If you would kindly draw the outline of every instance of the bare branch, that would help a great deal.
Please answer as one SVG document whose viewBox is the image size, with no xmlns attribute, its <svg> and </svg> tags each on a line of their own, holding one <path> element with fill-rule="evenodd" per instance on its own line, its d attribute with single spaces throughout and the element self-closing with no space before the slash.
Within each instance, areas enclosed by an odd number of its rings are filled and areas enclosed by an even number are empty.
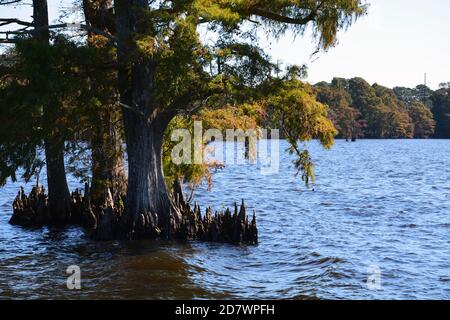
<svg viewBox="0 0 450 320">
<path fill-rule="evenodd" d="M 60 24 L 50 25 L 46 26 L 32 29 L 33 30 L 20 30 L 12 31 L 0 32 L 0 34 L 5 34 L 7 39 L 0 39 L 0 43 L 13 43 L 17 42 L 17 39 L 11 38 L 10 35 L 18 35 L 31 34 L 45 30 L 57 29 L 72 28 L 91 32 L 102 36 L 108 39 L 113 46 L 117 46 L 117 38 L 110 34 L 106 32 L 91 26 L 85 24 L 75 23 L 64 23 Z M 33 26 L 33 24 L 30 25 Z"/>
<path fill-rule="evenodd" d="M 0 0 L 0 5 L 9 5 L 18 3 L 22 1 L 23 0 Z"/>
<path fill-rule="evenodd" d="M 12 44 L 17 43 L 18 40 L 14 38 L 10 38 L 10 32 L 0 32 L 0 34 L 4 34 L 5 36 L 5 38 L 0 38 L 0 44 Z"/>
<path fill-rule="evenodd" d="M 11 24 L 16 24 L 28 27 L 33 27 L 34 24 L 30 22 L 28 22 L 13 18 L 0 18 L 0 27 L 2 27 Z"/>
<path fill-rule="evenodd" d="M 124 103 L 120 102 L 119 101 L 119 105 L 123 108 L 130 110 L 134 112 L 138 115 L 145 119 L 146 118 L 144 114 L 145 113 L 143 113 L 135 108 L 132 107 Z"/>
</svg>

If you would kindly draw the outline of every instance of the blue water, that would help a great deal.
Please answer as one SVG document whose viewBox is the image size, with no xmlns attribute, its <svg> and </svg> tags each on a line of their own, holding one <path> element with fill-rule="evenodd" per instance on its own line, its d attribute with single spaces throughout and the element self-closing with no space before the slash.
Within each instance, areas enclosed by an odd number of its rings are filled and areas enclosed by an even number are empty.
<svg viewBox="0 0 450 320">
<path fill-rule="evenodd" d="M 295 172 L 288 152 L 281 152 L 280 173 L 270 176 L 261 175 L 258 165 L 228 165 L 214 175 L 214 188 L 209 193 L 205 185 L 196 192 L 195 199 L 202 205 L 220 209 L 244 198 L 249 209 L 257 212 L 260 242 L 256 247 L 195 243 L 183 244 L 147 241 L 98 243 L 90 241 L 78 227 L 62 230 L 46 228 L 31 230 L 10 226 L 7 222 L 11 213 L 11 204 L 20 183 L 10 183 L 0 190 L 0 298 L 136 298 L 141 299 L 214 298 L 365 299 L 450 299 L 450 140 L 362 140 L 355 143 L 338 142 L 329 152 L 313 142 L 310 147 L 316 166 L 316 184 L 306 188 Z M 79 264 L 82 274 L 82 290 L 71 291 L 66 288 L 66 267 Z M 374 278 L 373 270 L 380 271 L 375 276 L 377 285 L 368 285 L 368 277 Z M 71 180 L 72 189 L 79 185 Z M 282 141 L 281 151 L 288 146 Z"/>
</svg>

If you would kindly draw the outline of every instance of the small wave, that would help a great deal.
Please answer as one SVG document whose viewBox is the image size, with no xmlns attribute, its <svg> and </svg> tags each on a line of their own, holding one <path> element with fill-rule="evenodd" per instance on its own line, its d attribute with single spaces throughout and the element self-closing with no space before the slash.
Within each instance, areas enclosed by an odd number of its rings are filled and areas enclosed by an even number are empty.
<svg viewBox="0 0 450 320">
<path fill-rule="evenodd" d="M 436 225 L 439 227 L 450 228 L 450 223 L 443 223 L 441 224 Z"/>
<path fill-rule="evenodd" d="M 349 277 L 349 276 L 339 272 L 336 270 L 332 270 L 327 272 L 327 276 L 334 279 L 348 279 L 352 277 Z"/>
<path fill-rule="evenodd" d="M 419 227 L 415 224 L 404 224 L 399 226 L 401 228 L 417 228 Z"/>
<path fill-rule="evenodd" d="M 317 266 L 332 265 L 337 264 L 343 262 L 343 259 L 342 259 L 335 257 L 323 257 L 319 258 L 317 257 L 315 258 L 310 259 L 306 259 L 299 265 L 305 266 L 312 265 Z"/>
<path fill-rule="evenodd" d="M 328 263 L 334 264 L 341 263 L 343 260 L 339 258 L 333 257 L 326 257 L 318 260 L 319 264 L 323 264 Z"/>
</svg>

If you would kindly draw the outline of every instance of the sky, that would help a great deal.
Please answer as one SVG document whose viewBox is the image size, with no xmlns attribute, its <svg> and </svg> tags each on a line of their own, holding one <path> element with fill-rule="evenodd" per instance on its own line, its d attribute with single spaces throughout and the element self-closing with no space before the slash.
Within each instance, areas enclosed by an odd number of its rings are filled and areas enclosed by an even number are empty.
<svg viewBox="0 0 450 320">
<path fill-rule="evenodd" d="M 269 49 L 273 57 L 294 64 L 306 63 L 309 67 L 309 76 L 307 80 L 312 83 L 323 81 L 329 82 L 334 77 L 352 78 L 357 76 L 365 78 L 369 83 L 376 83 L 390 87 L 399 86 L 412 87 L 424 83 L 425 73 L 427 73 L 427 85 L 435 90 L 441 82 L 450 82 L 450 0 L 369 0 L 370 5 L 368 15 L 361 18 L 345 32 L 340 32 L 338 36 L 339 44 L 325 53 L 321 53 L 311 58 L 311 54 L 315 52 L 315 46 L 310 36 L 295 39 L 291 36 L 273 43 Z"/>
<path fill-rule="evenodd" d="M 376 83 L 390 87 L 398 86 L 413 87 L 424 82 L 424 75 L 427 74 L 427 85 L 436 90 L 441 82 L 450 82 L 450 0 L 367 0 L 370 4 L 368 15 L 361 18 L 346 31 L 341 31 L 338 36 L 339 42 L 337 46 L 325 52 L 321 52 L 311 57 L 316 47 L 314 41 L 311 36 L 307 34 L 303 37 L 295 37 L 288 35 L 278 41 L 270 39 L 264 39 L 264 47 L 274 60 L 279 60 L 288 64 L 307 64 L 309 68 L 307 81 L 313 83 L 324 81 L 331 81 L 333 77 L 351 78 L 356 76 L 365 78 L 369 83 Z M 18 16 L 23 19 L 30 20 L 30 9 L 26 6 L 21 6 L 17 8 L 0 8 L 0 17 Z M 58 8 L 71 6 L 72 0 L 49 0 L 50 21 L 54 21 L 59 17 Z"/>
</svg>

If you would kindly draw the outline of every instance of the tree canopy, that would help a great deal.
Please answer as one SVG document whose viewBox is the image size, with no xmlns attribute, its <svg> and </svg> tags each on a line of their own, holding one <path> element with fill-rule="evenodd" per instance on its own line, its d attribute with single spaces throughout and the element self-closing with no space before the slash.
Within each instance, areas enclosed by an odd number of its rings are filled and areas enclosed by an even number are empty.
<svg viewBox="0 0 450 320">
<path fill-rule="evenodd" d="M 450 138 L 450 88 L 444 86 L 433 94 L 432 97 L 433 104 L 432 111 L 436 120 L 436 137 L 441 138 Z"/>
</svg>

